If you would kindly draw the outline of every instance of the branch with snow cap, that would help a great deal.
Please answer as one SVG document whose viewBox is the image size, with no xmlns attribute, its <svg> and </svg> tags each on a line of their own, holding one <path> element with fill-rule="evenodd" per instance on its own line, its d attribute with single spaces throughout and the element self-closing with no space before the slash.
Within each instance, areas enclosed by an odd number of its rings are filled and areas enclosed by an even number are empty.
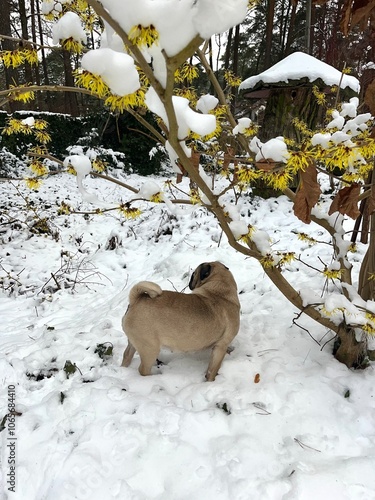
<svg viewBox="0 0 375 500">
<path fill-rule="evenodd" d="M 67 168 L 70 166 L 72 166 L 76 172 L 77 178 L 77 182 L 78 188 L 82 197 L 83 201 L 100 206 L 105 206 L 105 204 L 94 194 L 87 191 L 83 184 L 84 178 L 91 173 L 92 167 L 91 161 L 87 156 L 83 155 L 71 155 L 66 157 L 62 165 Z"/>
</svg>

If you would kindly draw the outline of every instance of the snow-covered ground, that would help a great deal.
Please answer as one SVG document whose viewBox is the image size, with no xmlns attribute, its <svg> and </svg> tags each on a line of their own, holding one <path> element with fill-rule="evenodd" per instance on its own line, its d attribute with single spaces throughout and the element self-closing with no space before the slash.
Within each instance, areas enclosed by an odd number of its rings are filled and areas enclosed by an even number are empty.
<svg viewBox="0 0 375 500">
<path fill-rule="evenodd" d="M 0 278 L 4 284 L 0 296 L 0 342 L 1 420 L 7 412 L 9 394 L 15 396 L 15 438 L 8 420 L 1 433 L 4 498 L 11 500 L 151 500 L 314 500 L 375 500 L 375 390 L 373 365 L 364 371 L 350 371 L 331 356 L 331 334 L 304 316 L 292 323 L 297 313 L 268 280 L 258 263 L 231 250 L 211 216 L 201 207 L 180 206 L 173 217 L 164 204 L 148 205 L 139 219 L 127 220 L 116 212 L 96 216 L 54 215 L 50 224 L 57 237 L 29 233 L 23 222 L 32 225 L 32 214 L 18 209 L 26 204 L 20 193 L 27 195 L 40 216 L 54 212 L 63 199 L 84 209 L 74 176 L 52 176 L 36 193 L 7 183 L 1 183 L 0 206 L 10 206 L 21 223 L 0 224 Z M 137 354 L 129 368 L 120 367 L 126 338 L 120 327 L 130 287 L 139 280 L 151 280 L 168 289 L 185 290 L 192 271 L 200 262 L 222 260 L 231 270 L 237 282 L 242 311 L 240 332 L 233 342 L 234 349 L 226 358 L 214 383 L 204 382 L 209 353 L 182 354 L 163 351 L 151 377 L 139 376 Z M 294 251 L 318 265 L 317 256 L 330 263 L 330 246 L 310 247 L 291 232 L 300 230 L 320 240 L 327 238 L 316 225 L 305 226 L 293 216 L 291 203 L 284 197 L 258 201 L 247 196 L 242 208 L 250 223 L 268 231 L 278 249 Z M 85 180 L 88 189 L 107 202 L 129 198 L 122 188 L 94 178 Z M 286 272 L 294 283 L 320 291 L 315 272 L 295 261 Z M 15 493 L 10 491 L 8 462 L 15 442 Z M 113 345 L 113 354 L 102 359 L 97 350 L 98 344 Z M 68 360 L 78 369 L 68 376 L 64 368 Z M 139 187 L 144 179 L 134 176 L 125 180 Z M 365 248 L 352 256 L 356 270 Z"/>
</svg>

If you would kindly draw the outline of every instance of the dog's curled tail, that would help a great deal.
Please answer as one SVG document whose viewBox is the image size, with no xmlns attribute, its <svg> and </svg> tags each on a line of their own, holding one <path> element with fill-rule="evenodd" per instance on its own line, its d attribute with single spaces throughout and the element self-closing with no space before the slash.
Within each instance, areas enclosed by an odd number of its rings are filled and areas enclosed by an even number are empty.
<svg viewBox="0 0 375 500">
<path fill-rule="evenodd" d="M 130 290 L 129 297 L 129 305 L 131 306 L 140 296 L 145 295 L 149 296 L 150 298 L 154 298 L 162 294 L 162 290 L 159 285 L 155 283 L 147 281 L 142 281 L 137 284 Z"/>
</svg>

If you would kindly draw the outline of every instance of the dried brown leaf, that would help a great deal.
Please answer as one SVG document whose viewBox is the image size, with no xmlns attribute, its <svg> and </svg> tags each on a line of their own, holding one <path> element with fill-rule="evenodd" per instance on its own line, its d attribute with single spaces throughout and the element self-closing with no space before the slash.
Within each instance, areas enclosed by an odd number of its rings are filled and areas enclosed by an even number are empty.
<svg viewBox="0 0 375 500">
<path fill-rule="evenodd" d="M 334 213 L 334 212 L 338 212 L 344 215 L 347 215 L 353 219 L 355 219 L 361 214 L 358 208 L 358 204 L 360 192 L 360 185 L 355 183 L 350 186 L 342 188 L 336 195 L 331 204 L 328 214 L 330 215 Z"/>
<path fill-rule="evenodd" d="M 317 171 L 315 165 L 311 163 L 309 167 L 303 172 L 301 172 L 301 186 L 298 192 L 297 192 L 294 204 L 294 213 L 299 219 L 307 224 L 311 223 L 311 211 L 312 209 L 318 201 L 321 193 L 320 187 L 317 181 Z"/>
</svg>

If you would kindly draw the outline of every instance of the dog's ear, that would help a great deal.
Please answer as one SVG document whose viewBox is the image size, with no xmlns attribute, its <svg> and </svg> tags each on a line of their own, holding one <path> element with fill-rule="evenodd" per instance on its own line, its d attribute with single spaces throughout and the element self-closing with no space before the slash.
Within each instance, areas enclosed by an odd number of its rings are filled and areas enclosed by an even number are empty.
<svg viewBox="0 0 375 500">
<path fill-rule="evenodd" d="M 202 281 L 208 277 L 211 273 L 211 265 L 207 263 L 203 263 L 205 264 L 201 264 L 200 269 L 200 281 Z"/>
<path fill-rule="evenodd" d="M 207 263 L 203 263 L 193 272 L 190 280 L 189 285 L 190 290 L 194 290 L 196 287 L 200 285 L 202 281 L 208 277 L 211 273 L 211 265 Z"/>
</svg>

